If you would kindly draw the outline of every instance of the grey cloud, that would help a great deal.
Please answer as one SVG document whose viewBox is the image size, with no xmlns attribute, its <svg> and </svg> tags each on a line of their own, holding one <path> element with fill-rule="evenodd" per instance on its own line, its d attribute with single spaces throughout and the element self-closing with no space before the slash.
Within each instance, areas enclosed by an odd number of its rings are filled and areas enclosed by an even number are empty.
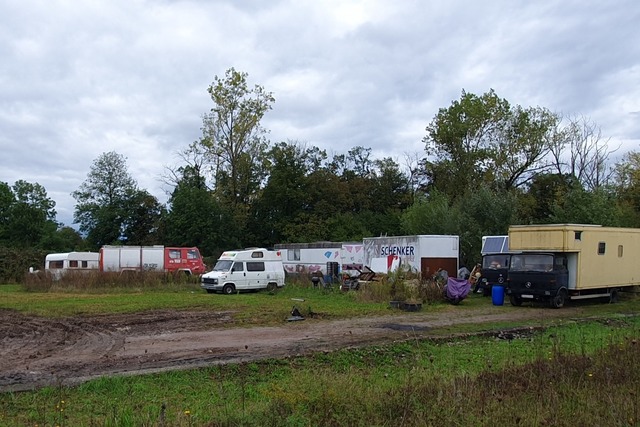
<svg viewBox="0 0 640 427">
<path fill-rule="evenodd" d="M 490 2 L 356 2 L 335 0 L 326 2 L 198 1 L 125 2 L 117 1 L 96 3 L 36 2 L 4 2 L 0 7 L 0 147 L 0 180 L 12 182 L 19 179 L 42 183 L 57 203 L 58 214 L 68 223 L 74 208 L 70 195 L 86 177 L 92 161 L 103 152 L 114 150 L 126 156 L 130 171 L 139 184 L 163 201 L 167 198 L 159 178 L 165 165 L 175 163 L 175 153 L 200 136 L 201 116 L 213 106 L 206 90 L 213 78 L 232 66 L 249 74 L 250 84 L 259 84 L 275 94 L 276 103 L 263 122 L 274 142 L 296 139 L 339 154 L 356 145 L 370 147 L 376 156 L 391 156 L 401 161 L 405 152 L 423 150 L 424 129 L 438 111 L 460 97 L 461 89 L 480 94 L 492 88 L 513 104 L 541 106 L 566 114 L 588 116 L 600 125 L 604 136 L 623 143 L 623 150 L 638 149 L 640 134 L 637 119 L 640 79 L 639 6 L 632 0 L 604 3 L 592 1 Z"/>
</svg>

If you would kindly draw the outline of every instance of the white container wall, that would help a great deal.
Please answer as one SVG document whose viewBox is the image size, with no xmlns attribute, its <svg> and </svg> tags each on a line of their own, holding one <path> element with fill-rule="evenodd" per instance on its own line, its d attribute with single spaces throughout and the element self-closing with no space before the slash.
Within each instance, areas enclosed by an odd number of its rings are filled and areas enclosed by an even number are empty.
<svg viewBox="0 0 640 427">
<path fill-rule="evenodd" d="M 450 274 L 455 275 L 458 268 L 459 246 L 459 237 L 447 235 L 416 235 L 412 236 L 401 236 L 370 238 L 363 239 L 364 251 L 364 264 L 376 272 L 383 273 L 394 271 L 400 266 L 424 274 L 433 274 L 439 269 L 447 270 Z"/>
</svg>

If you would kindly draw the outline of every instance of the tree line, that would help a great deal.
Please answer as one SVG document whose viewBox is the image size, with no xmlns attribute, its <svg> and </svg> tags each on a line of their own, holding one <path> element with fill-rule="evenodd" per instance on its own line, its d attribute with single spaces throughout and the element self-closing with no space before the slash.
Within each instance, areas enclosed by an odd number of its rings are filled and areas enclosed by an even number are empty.
<svg viewBox="0 0 640 427">
<path fill-rule="evenodd" d="M 179 152 L 181 165 L 164 169 L 162 179 L 172 189 L 166 205 L 140 187 L 128 171 L 125 157 L 115 152 L 103 152 L 91 165 L 86 180 L 72 194 L 76 202 L 73 220 L 79 230 L 56 223 L 55 203 L 40 184 L 17 181 L 12 185 L 0 182 L 0 246 L 7 248 L 34 248 L 48 251 L 95 250 L 105 244 L 198 246 L 203 254 L 213 257 L 225 249 L 293 242 L 334 241 L 361 241 L 363 237 L 426 234 L 451 234 L 460 235 L 462 264 L 470 265 L 478 260 L 482 235 L 506 235 L 509 224 L 579 223 L 640 228 L 640 152 L 626 152 L 615 165 L 609 159 L 616 150 L 610 148 L 595 124 L 584 118 L 564 117 L 545 108 L 514 106 L 491 90 L 481 95 L 463 92 L 459 99 L 440 109 L 425 128 L 423 154 L 406 154 L 402 164 L 391 158 L 373 159 L 370 148 L 358 146 L 330 156 L 325 150 L 299 141 L 270 142 L 261 121 L 275 103 L 274 95 L 258 85 L 249 87 L 247 74 L 231 68 L 221 77 L 217 76 L 207 90 L 214 106 L 203 117 L 202 136 Z"/>
</svg>

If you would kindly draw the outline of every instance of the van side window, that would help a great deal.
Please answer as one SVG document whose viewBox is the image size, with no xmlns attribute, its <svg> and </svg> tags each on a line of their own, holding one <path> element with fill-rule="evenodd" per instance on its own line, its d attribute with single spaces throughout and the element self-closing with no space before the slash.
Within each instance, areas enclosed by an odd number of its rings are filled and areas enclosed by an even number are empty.
<svg viewBox="0 0 640 427">
<path fill-rule="evenodd" d="M 265 271 L 265 263 L 263 262 L 247 262 L 247 271 Z"/>
<path fill-rule="evenodd" d="M 179 249 L 173 249 L 169 250 L 169 258 L 172 259 L 179 259 L 181 258 L 181 254 Z"/>
<path fill-rule="evenodd" d="M 234 262 L 232 269 L 234 271 L 242 271 L 244 270 L 243 266 L 243 262 Z"/>
<path fill-rule="evenodd" d="M 76 260 L 70 260 L 69 263 L 69 267 L 72 268 L 77 268 L 78 266 L 78 261 Z"/>
<path fill-rule="evenodd" d="M 254 258 L 263 258 L 264 256 L 263 252 L 261 252 L 255 251 L 257 252 L 252 252 L 251 257 Z"/>
<path fill-rule="evenodd" d="M 599 242 L 598 245 L 598 255 L 604 255 L 605 253 L 606 246 L 605 242 Z"/>
</svg>

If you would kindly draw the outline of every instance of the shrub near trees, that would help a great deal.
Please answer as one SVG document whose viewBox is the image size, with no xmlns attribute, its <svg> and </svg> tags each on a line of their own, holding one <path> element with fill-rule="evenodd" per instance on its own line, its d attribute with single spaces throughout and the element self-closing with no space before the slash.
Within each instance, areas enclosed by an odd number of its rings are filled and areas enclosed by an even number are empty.
<svg viewBox="0 0 640 427">
<path fill-rule="evenodd" d="M 181 164 L 165 170 L 164 181 L 172 187 L 167 205 L 163 206 L 130 176 L 123 155 L 113 152 L 102 153 L 91 166 L 85 182 L 72 194 L 76 200 L 75 220 L 84 236 L 55 222 L 55 205 L 42 186 L 19 181 L 12 186 L 0 182 L 0 246 L 11 247 L 27 246 L 51 251 L 98 248 L 107 243 L 198 246 L 204 255 L 214 257 L 227 248 L 272 245 L 278 243 L 319 241 L 359 241 L 364 237 L 383 235 L 434 234 L 460 235 L 462 264 L 471 265 L 478 260 L 482 235 L 506 234 L 509 224 L 571 222 L 640 228 L 640 152 L 626 153 L 615 165 L 610 164 L 611 151 L 596 126 L 585 118 L 565 118 L 544 108 L 513 105 L 492 91 L 479 95 L 463 91 L 459 99 L 440 109 L 426 126 L 423 154 L 407 154 L 407 163 L 403 168 L 392 158 L 373 159 L 370 148 L 358 146 L 330 156 L 326 151 L 308 143 L 297 141 L 270 142 L 260 122 L 276 102 L 274 96 L 259 85 L 250 87 L 247 74 L 229 68 L 223 77 L 216 77 L 208 89 L 213 105 L 203 119 L 202 136 L 179 152 Z"/>
<path fill-rule="evenodd" d="M 39 268 L 43 265 L 46 252 L 61 252 L 83 247 L 84 243 L 80 235 L 72 228 L 62 226 L 55 221 L 55 203 L 47 194 L 43 186 L 18 179 L 12 186 L 0 181 L 0 283 L 21 281 L 30 267 Z"/>
</svg>

